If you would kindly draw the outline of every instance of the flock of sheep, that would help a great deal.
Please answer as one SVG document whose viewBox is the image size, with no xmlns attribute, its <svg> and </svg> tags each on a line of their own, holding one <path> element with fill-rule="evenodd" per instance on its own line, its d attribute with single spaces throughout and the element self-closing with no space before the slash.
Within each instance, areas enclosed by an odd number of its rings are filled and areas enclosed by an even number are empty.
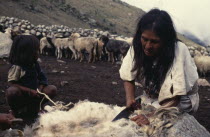
<svg viewBox="0 0 210 137">
<path fill-rule="evenodd" d="M 46 54 L 45 50 L 47 49 L 51 49 L 55 48 L 55 54 L 57 57 L 59 59 L 63 57 L 70 57 L 71 54 L 71 59 L 76 59 L 74 60 L 80 59 L 80 62 L 84 60 L 84 56 L 85 56 L 87 52 L 89 56 L 88 61 L 89 63 L 94 62 L 97 60 L 107 60 L 112 62 L 113 64 L 116 60 L 120 60 L 120 57 L 124 57 L 132 43 L 132 38 L 125 39 L 118 37 L 110 39 L 106 36 L 101 36 L 100 38 L 88 37 L 80 37 L 80 33 L 74 33 L 68 38 L 52 38 L 50 39 L 46 37 L 43 37 L 40 41 L 41 46 L 40 47 L 40 53 L 42 54 Z M 198 70 L 199 74 L 203 76 L 207 76 L 205 75 L 210 72 L 210 57 L 204 47 L 201 47 L 201 50 L 192 50 L 192 48 L 188 47 L 192 57 L 193 57 Z"/>
<path fill-rule="evenodd" d="M 126 40 L 110 39 L 106 36 L 102 36 L 98 38 L 92 37 L 81 37 L 79 33 L 72 33 L 70 37 L 66 38 L 55 38 L 57 37 L 53 36 L 50 38 L 44 37 L 40 39 L 40 53 L 45 55 L 50 53 L 46 52 L 52 51 L 54 52 L 58 59 L 60 59 L 63 57 L 70 58 L 75 60 L 80 59 L 80 62 L 84 60 L 86 54 L 88 54 L 88 62 L 94 62 L 97 60 L 108 59 L 108 60 L 113 62 L 114 63 L 119 57 L 120 56 L 125 56 L 130 46 L 130 45 Z"/>
<path fill-rule="evenodd" d="M 60 25 L 44 26 L 46 25 L 32 25 L 29 21 L 25 20 L 21 20 L 17 18 L 1 16 L 0 19 L 0 25 L 4 28 L 12 28 L 14 33 L 17 30 L 24 34 L 29 34 L 37 36 L 40 40 L 40 53 L 45 55 L 48 54 L 56 55 L 57 58 L 60 59 L 64 57 L 71 58 L 77 60 L 83 61 L 85 57 L 88 57 L 88 62 L 93 62 L 97 60 L 107 60 L 113 63 L 116 61 L 121 59 L 121 57 L 125 56 L 128 49 L 132 44 L 132 38 L 110 34 L 106 31 L 101 31 L 97 29 L 70 28 L 66 26 Z M 205 76 L 210 70 L 210 52 L 204 47 L 199 46 L 191 44 L 189 45 L 187 45 L 192 57 L 193 57 L 199 73 Z M 8 51 L 10 46 L 4 47 L 5 43 L 2 42 L 0 45 L 1 52 Z M 109 37 L 103 37 L 103 35 L 107 36 Z M 9 45 L 9 42 L 6 44 Z"/>
</svg>

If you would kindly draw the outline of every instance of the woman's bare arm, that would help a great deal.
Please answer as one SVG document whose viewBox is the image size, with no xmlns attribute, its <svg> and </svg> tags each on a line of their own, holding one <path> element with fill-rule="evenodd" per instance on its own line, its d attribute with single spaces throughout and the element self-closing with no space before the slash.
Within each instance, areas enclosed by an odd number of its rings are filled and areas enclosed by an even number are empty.
<svg viewBox="0 0 210 137">
<path fill-rule="evenodd" d="M 126 94 L 126 105 L 127 107 L 131 105 L 131 104 L 135 102 L 135 86 L 134 81 L 124 81 L 124 87 Z"/>
</svg>

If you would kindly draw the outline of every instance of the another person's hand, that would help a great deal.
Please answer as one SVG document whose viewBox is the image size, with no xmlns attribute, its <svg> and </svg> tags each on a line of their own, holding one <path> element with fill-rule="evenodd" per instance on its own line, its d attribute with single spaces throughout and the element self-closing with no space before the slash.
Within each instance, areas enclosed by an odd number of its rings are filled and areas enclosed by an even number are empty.
<svg viewBox="0 0 210 137">
<path fill-rule="evenodd" d="M 45 86 L 44 85 L 40 85 L 39 87 L 39 91 L 42 92 L 43 92 L 43 90 Z"/>
<path fill-rule="evenodd" d="M 150 123 L 146 116 L 142 114 L 136 116 L 130 119 L 138 124 L 137 125 L 141 126 L 145 125 L 149 125 Z"/>
<path fill-rule="evenodd" d="M 39 97 L 39 95 L 37 91 L 32 89 L 31 89 L 29 93 L 29 95 L 30 95 L 34 97 Z"/>
<path fill-rule="evenodd" d="M 0 129 L 5 130 L 10 128 L 12 123 L 12 121 L 14 118 L 15 117 L 11 114 L 0 114 Z"/>
</svg>

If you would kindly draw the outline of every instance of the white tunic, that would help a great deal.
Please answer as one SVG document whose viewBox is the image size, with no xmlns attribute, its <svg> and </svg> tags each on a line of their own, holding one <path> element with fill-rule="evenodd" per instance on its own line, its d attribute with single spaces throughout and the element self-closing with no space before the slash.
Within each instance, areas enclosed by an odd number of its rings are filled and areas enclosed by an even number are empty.
<svg viewBox="0 0 210 137">
<path fill-rule="evenodd" d="M 172 98 L 176 96 L 181 96 L 181 100 L 179 106 L 177 106 L 181 109 L 185 109 L 186 107 L 185 105 L 186 103 L 191 106 L 190 110 L 185 110 L 189 112 L 194 112 L 198 109 L 199 101 L 199 97 L 197 91 L 198 89 L 196 85 L 196 81 L 198 80 L 198 76 L 197 69 L 193 60 L 186 45 L 178 41 L 175 47 L 175 56 L 173 64 L 171 68 L 171 71 L 168 72 L 160 90 L 158 98 L 157 100 L 149 99 L 146 95 L 144 96 L 150 100 L 152 100 L 150 104 L 154 103 L 156 107 L 159 107 L 159 102 Z M 136 79 L 136 72 L 132 72 L 135 63 L 134 58 L 134 52 L 133 47 L 131 47 L 128 52 L 123 61 L 120 70 L 120 78 L 126 81 L 131 81 Z M 170 92 L 170 88 L 172 87 L 173 84 L 173 93 Z"/>
</svg>

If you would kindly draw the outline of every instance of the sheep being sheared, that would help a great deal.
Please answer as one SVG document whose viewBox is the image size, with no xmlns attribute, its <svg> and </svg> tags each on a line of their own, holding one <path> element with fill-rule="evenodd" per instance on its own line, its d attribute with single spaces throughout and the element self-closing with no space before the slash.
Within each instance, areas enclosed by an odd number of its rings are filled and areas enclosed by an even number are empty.
<svg viewBox="0 0 210 137">
<path fill-rule="evenodd" d="M 109 137 L 113 136 L 120 137 L 135 137 L 139 136 L 143 137 L 150 136 L 152 137 L 157 136 L 165 136 L 169 134 L 171 137 L 180 136 L 186 136 L 186 131 L 189 136 L 195 136 L 206 135 L 210 135 L 203 127 L 199 125 L 193 117 L 187 114 L 181 115 L 176 108 L 160 109 L 156 110 L 154 116 L 149 119 L 151 125 L 147 126 L 139 127 L 135 122 L 125 119 L 121 119 L 112 123 L 112 120 L 119 112 L 126 107 L 122 107 L 93 102 L 85 101 L 79 101 L 74 107 L 67 111 L 54 110 L 48 113 L 42 114 L 35 124 L 33 124 L 32 127 L 27 126 L 24 130 L 24 135 L 28 137 L 43 137 L 47 136 L 54 137 L 58 136 L 67 137 Z M 142 111 L 134 112 L 140 114 L 147 114 L 155 109 L 148 106 L 144 106 Z M 184 130 L 182 129 L 189 129 L 189 132 Z"/>
</svg>

